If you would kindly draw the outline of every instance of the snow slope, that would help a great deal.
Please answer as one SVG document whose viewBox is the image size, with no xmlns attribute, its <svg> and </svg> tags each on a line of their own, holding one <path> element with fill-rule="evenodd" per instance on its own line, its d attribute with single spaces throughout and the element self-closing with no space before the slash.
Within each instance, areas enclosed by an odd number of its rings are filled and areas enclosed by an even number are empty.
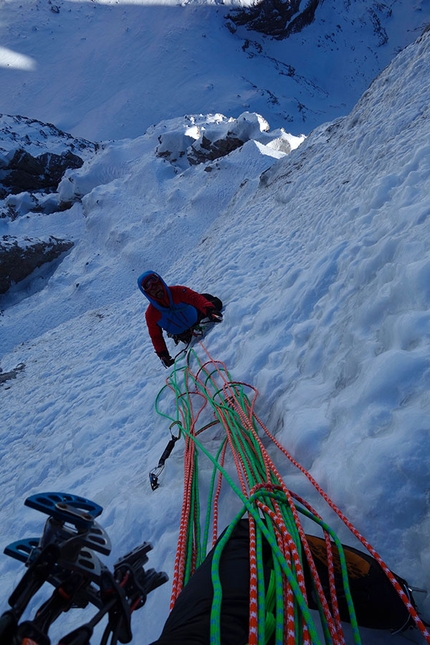
<svg viewBox="0 0 430 645">
<path fill-rule="evenodd" d="M 207 340 L 211 353 L 228 363 L 236 378 L 250 381 L 261 391 L 260 413 L 280 439 L 312 473 L 396 571 L 421 587 L 428 584 L 428 348 L 428 150 L 428 91 L 419 80 L 429 58 L 429 35 L 403 52 L 385 74 L 378 78 L 348 118 L 321 128 L 289 156 L 276 162 L 260 179 L 261 166 L 245 148 L 224 159 L 207 177 L 222 175 L 228 187 L 235 172 L 248 171 L 247 181 L 217 209 L 209 188 L 196 197 L 193 187 L 205 170 L 198 166 L 176 176 L 165 163 L 139 148 L 147 170 L 133 164 L 127 176 L 96 187 L 84 200 L 88 235 L 67 258 L 43 291 L 30 299 L 43 300 L 46 313 L 55 319 L 60 288 L 65 305 L 76 296 L 75 278 L 88 247 L 105 267 L 94 281 L 82 279 L 87 295 L 116 287 L 110 264 L 121 247 L 121 265 L 127 262 L 127 240 L 138 239 L 142 249 L 135 268 L 155 267 L 172 281 L 180 280 L 195 288 L 214 290 L 227 302 L 225 321 Z M 2 445 L 3 543 L 34 529 L 36 520 L 20 507 L 24 497 L 39 489 L 65 489 L 93 498 L 107 508 L 102 522 L 113 538 L 117 555 L 149 535 L 155 544 L 154 564 L 171 570 L 180 495 L 180 450 L 172 460 L 161 489 L 151 493 L 146 473 L 157 461 L 166 441 L 166 430 L 154 415 L 153 400 L 163 381 L 163 372 L 153 354 L 144 327 L 142 298 L 137 292 L 127 298 L 94 309 L 14 348 L 2 361 L 5 369 L 23 361 L 26 370 L 1 391 L 4 423 Z M 167 589 L 162 588 L 136 627 L 136 642 L 153 638 L 166 611 Z M 184 221 L 187 217 L 175 208 L 182 199 L 186 204 L 196 199 L 207 216 L 199 229 L 193 209 L 179 229 L 169 226 L 168 212 Z M 145 196 L 145 187 L 156 175 L 164 190 L 165 212 L 160 216 Z M 148 254 L 145 238 L 157 239 L 161 233 L 170 258 Z M 19 327 L 23 323 L 22 302 L 3 313 Z M 17 564 L 2 560 L 3 576 L 10 585 L 17 574 Z M 301 494 L 303 485 L 287 466 L 285 474 L 288 485 Z M 111 145 L 117 157 L 129 153 L 131 143 Z M 187 249 L 178 244 L 188 225 L 191 232 Z M 126 213 L 141 212 L 140 235 L 136 215 L 127 223 Z M 118 282 L 128 273 L 119 267 Z M 123 214 L 118 221 L 118 203 Z"/>
<path fill-rule="evenodd" d="M 106 508 L 100 520 L 114 543 L 109 563 L 146 539 L 154 544 L 149 565 L 172 574 L 181 500 L 182 450 L 179 444 L 170 458 L 159 489 L 151 492 L 148 477 L 169 440 L 168 426 L 154 412 L 154 402 L 166 375 L 151 347 L 144 322 L 145 303 L 134 282 L 139 272 L 149 268 L 160 271 L 167 281 L 218 294 L 226 304 L 224 323 L 212 331 L 205 342 L 212 355 L 226 363 L 235 379 L 252 383 L 260 392 L 257 412 L 276 436 L 311 473 L 395 571 L 417 587 L 430 588 L 429 511 L 429 285 L 430 95 L 425 79 L 430 62 L 429 32 L 402 52 L 374 82 L 347 117 L 319 127 L 288 156 L 260 141 L 251 140 L 228 156 L 205 165 L 181 169 L 155 154 L 160 135 L 167 132 L 177 146 L 192 123 L 182 118 L 162 122 L 137 139 L 111 142 L 100 154 L 64 180 L 85 197 L 67 213 L 1 223 L 2 231 L 17 232 L 26 225 L 54 233 L 67 230 L 78 242 L 51 277 L 37 276 L 38 285 L 27 284 L 28 292 L 4 302 L 0 325 L 3 350 L 1 366 L 6 372 L 23 363 L 26 367 L 0 388 L 2 419 L 0 441 L 1 472 L 0 544 L 41 533 L 42 516 L 23 507 L 25 497 L 43 490 L 65 490 L 91 498 Z M 169 589 L 167 584 L 149 596 L 147 604 L 134 618 L 134 643 L 149 643 L 156 638 L 168 613 Z M 301 475 L 278 456 L 277 464 L 288 486 L 320 509 L 320 502 Z M 2 556 L 0 564 L 4 602 L 24 569 L 14 561 Z M 364 632 L 364 643 L 404 643 L 402 636 Z M 344 541 L 353 544 L 345 528 L 321 506 L 322 513 Z M 194 117 L 203 129 L 214 127 L 214 117 Z M 226 494 L 222 519 L 227 522 L 233 496 Z M 75 618 L 67 615 L 61 633 L 73 627 Z M 430 614 L 428 597 L 420 597 L 423 610 Z"/>
</svg>

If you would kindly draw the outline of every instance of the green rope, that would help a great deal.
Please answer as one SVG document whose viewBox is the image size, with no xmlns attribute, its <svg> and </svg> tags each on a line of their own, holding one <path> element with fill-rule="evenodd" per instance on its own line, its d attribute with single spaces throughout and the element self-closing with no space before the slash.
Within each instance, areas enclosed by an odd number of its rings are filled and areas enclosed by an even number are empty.
<svg viewBox="0 0 430 645">
<path fill-rule="evenodd" d="M 210 641 L 211 645 L 221 645 L 221 631 L 220 627 L 221 619 L 222 589 L 219 570 L 220 561 L 222 552 L 230 537 L 236 525 L 242 516 L 238 514 L 234 520 L 230 524 L 224 534 L 218 542 L 214 550 L 211 569 L 212 582 L 214 591 L 210 619 Z"/>
<path fill-rule="evenodd" d="M 211 645 L 221 644 L 220 622 L 222 598 L 219 564 L 223 549 L 237 524 L 246 512 L 254 519 L 256 531 L 258 615 L 258 644 L 265 645 L 275 632 L 275 645 L 283 645 L 284 633 L 284 580 L 290 586 L 294 600 L 294 615 L 297 645 L 302 642 L 303 622 L 307 625 L 312 643 L 319 645 L 320 639 L 312 617 L 297 580 L 294 562 L 289 566 L 277 544 L 276 533 L 268 515 L 264 521 L 257 503 L 262 503 L 275 514 L 279 513 L 289 535 L 295 544 L 303 565 L 303 557 L 300 533 L 289 501 L 283 490 L 270 490 L 266 487 L 257 490 L 250 497 L 243 493 L 219 461 L 227 440 L 241 465 L 242 474 L 250 490 L 268 480 L 261 445 L 256 438 L 259 426 L 253 414 L 250 419 L 251 404 L 245 391 L 246 386 L 231 380 L 227 371 L 222 367 L 204 365 L 192 348 L 187 355 L 187 367 L 174 367 L 168 382 L 157 395 L 155 405 L 157 413 L 171 422 L 179 424 L 185 440 L 194 444 L 194 466 L 192 474 L 189 520 L 186 539 L 187 553 L 184 580 L 185 584 L 192 575 L 194 563 L 197 567 L 204 559 L 207 549 L 216 477 L 220 474 L 244 505 L 230 524 L 214 549 L 211 570 L 214 593 L 211 611 L 210 626 Z M 214 457 L 196 437 L 197 432 L 194 427 L 193 396 L 202 397 L 218 422 L 227 427 L 229 432 Z M 342 580 L 356 645 L 361 642 L 348 580 L 347 564 L 342 546 L 334 533 L 323 521 L 301 505 L 295 503 L 293 508 L 320 526 L 332 539 L 338 549 Z M 213 464 L 203 533 L 200 529 L 201 523 L 198 478 L 199 469 L 198 458 L 200 452 Z M 267 541 L 272 553 L 273 571 L 266 591 L 264 571 L 263 538 Z M 176 401 L 176 418 L 162 410 L 162 398 L 168 389 L 173 391 Z M 330 645 L 333 641 L 321 605 L 319 611 L 325 642 Z M 283 484 L 270 469 L 270 485 L 279 486 Z M 199 366 L 198 376 L 193 374 L 188 368 L 193 358 Z M 249 427 L 245 427 L 242 418 L 252 425 L 255 435 Z M 219 379 L 228 381 L 220 387 L 217 383 Z M 196 562 L 190 561 L 193 552 Z M 213 421 L 202 428 L 211 427 Z"/>
<path fill-rule="evenodd" d="M 209 490 L 207 509 L 212 509 L 212 501 L 214 496 L 214 492 L 216 477 L 218 472 L 217 468 L 213 468 L 210 487 Z M 207 550 L 208 540 L 210 526 L 211 516 L 209 512 L 207 512 L 204 533 L 204 537 L 202 547 L 204 554 Z M 224 438 L 218 451 L 215 458 L 217 463 L 218 463 L 221 454 L 228 439 Z"/>
<path fill-rule="evenodd" d="M 257 494 L 248 499 L 235 484 L 224 468 L 217 464 L 213 457 L 195 437 L 191 435 L 188 429 L 184 428 L 184 432 L 195 442 L 198 447 L 205 455 L 222 473 L 228 483 L 244 504 L 244 508 L 240 515 L 241 518 L 247 510 L 251 514 L 259 529 L 263 534 L 269 543 L 274 555 L 278 561 L 286 578 L 292 589 L 295 599 L 298 604 L 306 624 L 312 637 L 312 640 L 316 645 L 321 643 L 313 620 L 306 602 L 303 596 L 297 581 L 293 573 L 287 564 L 276 542 L 266 527 L 252 503 L 253 499 L 256 499 Z"/>
<path fill-rule="evenodd" d="M 266 633 L 266 644 L 271 639 L 275 630 L 277 626 L 277 622 L 275 619 L 274 614 L 276 602 L 276 589 L 275 572 L 272 566 L 265 600 L 266 610 L 266 617 L 265 621 Z M 278 645 L 278 639 L 275 644 Z"/>
<path fill-rule="evenodd" d="M 324 531 L 328 533 L 332 539 L 338 551 L 339 556 L 343 588 L 350 618 L 354 641 L 357 645 L 361 645 L 361 639 L 353 601 L 350 589 L 348 572 L 346 560 L 343 547 L 334 531 L 320 518 L 316 516 L 307 509 L 303 507 L 300 507 L 300 512 L 311 519 L 322 527 Z"/>
</svg>

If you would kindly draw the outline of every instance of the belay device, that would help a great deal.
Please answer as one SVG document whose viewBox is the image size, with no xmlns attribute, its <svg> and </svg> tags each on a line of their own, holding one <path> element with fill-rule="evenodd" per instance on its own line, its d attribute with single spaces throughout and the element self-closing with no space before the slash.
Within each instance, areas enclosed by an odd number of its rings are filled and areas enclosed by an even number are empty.
<svg viewBox="0 0 430 645">
<path fill-rule="evenodd" d="M 61 493 L 43 493 L 26 498 L 25 505 L 48 515 L 41 538 L 28 538 L 14 542 L 4 549 L 6 554 L 26 564 L 27 570 L 10 597 L 9 604 L 11 608 L 0 617 L 0 645 L 50 645 L 49 629 L 62 613 L 74 608 L 85 608 L 90 602 L 98 611 L 91 620 L 60 639 L 59 645 L 88 645 L 95 626 L 106 616 L 108 620 L 101 642 L 106 645 L 110 636 L 111 645 L 130 642 L 132 638 L 131 623 L 131 612 L 145 605 L 147 594 L 169 580 L 164 572 L 157 573 L 153 568 L 147 571 L 142 567 L 148 560 L 147 554 L 153 547 L 146 542 L 115 562 L 112 573 L 93 552 L 110 555 L 111 543 L 105 531 L 95 520 L 103 510 L 101 506 L 82 497 Z M 37 610 L 33 619 L 19 622 L 30 601 L 46 581 L 54 586 L 54 590 L 50 598 Z"/>
</svg>

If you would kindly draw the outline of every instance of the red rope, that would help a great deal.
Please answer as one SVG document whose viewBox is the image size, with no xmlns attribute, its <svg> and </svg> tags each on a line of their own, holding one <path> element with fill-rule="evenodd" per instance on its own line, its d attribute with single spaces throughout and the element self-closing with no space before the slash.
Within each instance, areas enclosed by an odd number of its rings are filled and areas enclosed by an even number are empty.
<svg viewBox="0 0 430 645">
<path fill-rule="evenodd" d="M 224 465 L 227 444 L 231 450 L 242 492 L 247 498 L 255 496 L 257 508 L 271 519 L 278 545 L 284 558 L 293 569 L 302 594 L 306 599 L 306 587 L 303 568 L 297 546 L 285 524 L 279 503 L 270 496 L 270 505 L 264 501 L 264 491 L 282 491 L 289 506 L 311 574 L 328 629 L 334 645 L 341 645 L 345 642 L 341 623 L 336 591 L 332 543 L 328 534 L 324 532 L 328 570 L 330 594 L 330 607 L 322 586 L 308 541 L 301 523 L 295 500 L 299 502 L 318 518 L 317 513 L 305 502 L 289 491 L 258 435 L 256 424 L 299 471 L 303 473 L 326 502 L 379 564 L 398 593 L 419 630 L 430 645 L 430 634 L 400 584 L 379 555 L 338 508 L 314 479 L 273 436 L 254 412 L 258 391 L 247 383 L 234 383 L 227 379 L 228 371 L 223 363 L 213 360 L 205 346 L 199 342 L 209 360 L 201 366 L 195 376 L 187 369 L 187 386 L 191 379 L 194 386 L 198 383 L 207 396 L 187 388 L 189 418 L 185 418 L 185 412 L 181 410 L 182 421 L 185 428 L 187 423 L 194 435 L 197 421 L 208 400 L 212 400 L 216 407 L 217 415 L 226 433 L 227 441 L 222 452 L 221 461 Z M 191 520 L 194 524 L 192 555 L 192 570 L 195 566 L 197 517 L 190 518 L 193 487 L 195 443 L 187 437 L 184 461 L 184 492 L 171 602 L 171 609 L 183 585 L 186 562 L 187 536 Z M 250 515 L 249 523 L 250 591 L 249 622 L 249 645 L 258 645 L 258 594 L 256 540 L 256 528 L 254 519 Z M 284 585 L 285 608 L 284 641 L 287 645 L 296 645 L 296 633 L 293 591 L 285 578 Z M 261 455 L 266 482 L 251 488 L 248 473 L 252 471 L 252 463 L 247 451 L 256 451 L 254 441 L 257 445 Z M 213 543 L 217 540 L 219 501 L 222 479 L 221 473 L 218 480 L 213 506 Z M 217 405 L 205 384 L 203 376 L 213 385 L 215 376 L 221 379 L 222 405 Z M 233 433 L 230 415 L 236 414 L 246 432 Z M 239 400 L 237 393 L 238 386 L 248 388 L 254 395 L 251 401 L 246 397 L 244 401 Z M 199 394 L 204 401 L 196 413 L 192 406 L 191 394 Z M 303 623 L 302 636 L 304 645 L 310 644 L 311 639 L 307 627 Z M 236 446 L 236 440 L 244 449 L 240 455 Z M 225 409 L 226 401 L 231 412 Z M 258 476 L 263 477 L 263 470 Z"/>
<path fill-rule="evenodd" d="M 427 643 L 430 643 L 430 634 L 426 627 L 413 606 L 410 599 L 406 594 L 394 575 L 380 556 L 372 546 L 360 533 L 342 512 L 328 496 L 308 471 L 305 470 L 275 438 L 256 415 L 257 421 L 267 435 L 296 468 L 298 468 L 308 479 L 326 502 L 339 517 L 358 540 L 359 540 L 381 567 L 402 600 L 420 632 L 421 632 Z"/>
<path fill-rule="evenodd" d="M 249 612 L 249 645 L 256 645 L 258 641 L 258 599 L 257 576 L 257 565 L 256 542 L 255 522 L 253 518 L 249 516 L 249 547 L 250 569 L 250 589 Z"/>
<path fill-rule="evenodd" d="M 186 554 L 186 540 L 191 503 L 190 481 L 192 480 L 192 467 L 190 467 L 190 455 L 194 450 L 194 442 L 188 437 L 185 438 L 186 446 L 184 457 L 184 486 L 183 501 L 180 524 L 177 550 L 174 567 L 174 576 L 172 586 L 172 591 L 170 605 L 170 610 L 172 609 L 183 586 L 184 575 Z"/>
<path fill-rule="evenodd" d="M 263 457 L 267 481 L 270 481 L 270 472 L 275 473 L 278 480 L 282 480 L 273 463 L 269 457 L 256 432 L 252 420 L 254 401 L 244 413 L 231 382 L 226 381 L 222 372 L 216 369 L 224 381 L 223 389 L 224 395 L 240 418 L 241 423 L 258 443 Z M 335 621 L 332 618 L 330 612 L 310 549 L 296 509 L 288 489 L 283 485 L 283 490 L 289 502 L 295 522 L 298 527 L 301 538 L 312 573 L 315 579 L 320 601 L 335 645 L 341 642 L 338 637 Z M 283 521 L 279 509 L 279 514 L 275 514 L 266 505 L 265 509 L 271 518 L 274 524 L 278 523 L 282 528 L 281 532 L 284 537 L 281 547 L 287 542 L 288 552 L 282 547 L 281 551 L 287 557 L 290 553 L 294 563 L 296 575 L 302 594 L 306 599 L 306 591 L 304 575 L 299 555 L 294 541 L 288 532 Z M 222 413 L 222 422 L 229 440 L 241 483 L 242 491 L 246 494 L 239 457 L 236 453 L 231 436 L 231 428 Z M 294 606 L 292 602 L 287 602 L 287 635 L 294 631 Z M 251 585 L 250 608 L 250 616 L 253 616 L 253 600 L 252 595 L 253 591 Z M 250 635 L 250 639 L 254 638 L 254 631 Z M 254 451 L 254 448 L 248 438 L 248 442 Z M 251 489 L 250 496 L 251 496 L 255 489 Z M 249 388 L 255 392 L 255 388 Z M 303 627 L 306 633 L 306 626 Z"/>
<path fill-rule="evenodd" d="M 359 532 L 329 497 L 308 471 L 302 467 L 280 443 L 275 438 L 254 412 L 255 396 L 248 413 L 253 415 L 256 421 L 279 450 L 288 458 L 291 463 L 303 473 L 326 502 L 375 559 L 381 567 L 402 600 L 414 622 L 426 641 L 430 645 L 430 633 L 421 619 L 401 586 L 381 557 L 370 544 Z M 234 402 L 235 411 L 239 414 L 244 427 L 252 431 L 259 442 L 263 452 L 267 454 L 255 432 L 252 422 L 243 412 L 234 390 L 224 376 L 227 371 L 226 365 L 213 359 L 201 341 L 201 346 L 207 355 L 211 363 L 216 366 L 221 364 L 223 372 L 217 366 L 217 371 L 225 383 L 225 389 L 229 394 L 230 399 Z M 298 522 L 298 527 L 309 564 L 312 567 L 313 559 L 302 529 L 300 522 Z M 240 384 L 247 387 L 257 395 L 257 389 L 246 383 Z M 281 481 L 282 479 L 273 464 L 271 464 Z M 283 486 L 284 493 L 288 494 L 287 489 Z M 294 514 L 294 504 L 290 507 Z"/>
<path fill-rule="evenodd" d="M 216 490 L 214 498 L 213 509 L 213 523 L 212 542 L 212 546 L 214 546 L 217 540 L 218 536 L 218 527 L 219 505 L 219 501 L 222 483 L 223 478 L 221 471 L 218 475 L 218 481 Z M 223 468 L 225 461 L 225 456 L 227 448 L 227 443 L 224 443 L 224 447 L 220 456 L 220 464 Z"/>
<path fill-rule="evenodd" d="M 343 633 L 340 629 L 341 637 L 340 641 L 336 624 L 331 615 L 313 558 L 293 500 L 290 493 L 283 483 L 281 477 L 260 440 L 252 422 L 252 416 L 255 415 L 254 410 L 255 398 L 247 408 L 245 413 L 230 382 L 225 379 L 223 371 L 227 371 L 222 363 L 216 362 L 224 367 L 222 372 L 218 367 L 217 372 L 224 382 L 223 389 L 225 397 L 238 415 L 242 424 L 252 435 L 259 445 L 265 468 L 266 480 L 270 482 L 270 473 L 274 473 L 281 483 L 282 489 L 288 500 L 305 552 L 314 580 L 327 623 L 335 645 L 341 643 L 343 639 Z M 306 590 L 303 570 L 295 542 L 287 530 L 280 514 L 278 516 L 265 505 L 265 510 L 271 518 L 274 525 L 279 524 L 282 528 L 281 532 L 284 537 L 283 543 L 287 543 L 288 549 L 283 548 L 281 543 L 281 551 L 285 557 L 291 556 L 294 563 L 296 575 L 302 594 L 306 599 Z M 287 634 L 294 633 L 294 606 L 292 602 L 287 602 Z M 243 492 L 246 492 L 244 487 L 239 460 L 233 445 L 231 445 L 232 451 L 241 482 Z M 223 416 L 223 424 L 230 441 L 231 433 L 230 427 Z M 256 389 L 244 383 L 237 384 L 247 387 L 257 395 Z M 257 488 L 271 486 L 266 484 L 262 484 L 251 490 L 250 497 Z M 304 625 L 305 634 L 307 632 L 306 625 Z M 290 598 L 290 592 L 286 593 Z"/>
</svg>

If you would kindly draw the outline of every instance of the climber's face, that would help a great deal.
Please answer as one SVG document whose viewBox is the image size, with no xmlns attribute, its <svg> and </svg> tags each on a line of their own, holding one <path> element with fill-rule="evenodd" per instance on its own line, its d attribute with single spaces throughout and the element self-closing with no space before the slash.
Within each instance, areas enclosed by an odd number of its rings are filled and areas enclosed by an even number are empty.
<svg viewBox="0 0 430 645">
<path fill-rule="evenodd" d="M 163 285 L 160 279 L 156 274 L 152 274 L 146 278 L 142 284 L 143 289 L 151 296 L 162 301 L 165 295 Z"/>
</svg>

